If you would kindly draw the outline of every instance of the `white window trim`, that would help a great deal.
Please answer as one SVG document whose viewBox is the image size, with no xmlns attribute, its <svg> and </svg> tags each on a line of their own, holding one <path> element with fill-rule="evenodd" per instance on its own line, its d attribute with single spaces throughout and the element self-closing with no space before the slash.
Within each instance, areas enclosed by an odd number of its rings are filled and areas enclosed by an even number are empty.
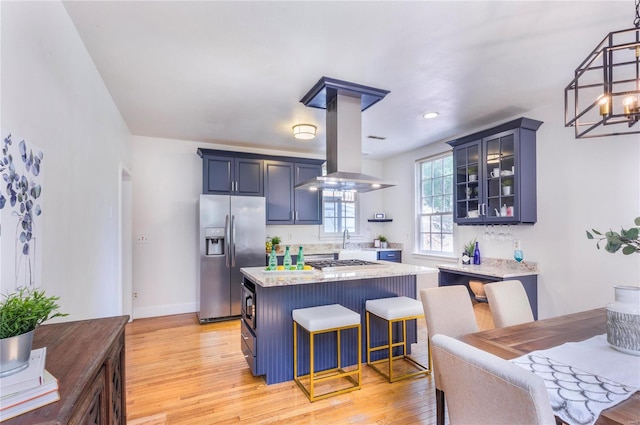
<svg viewBox="0 0 640 425">
<path fill-rule="evenodd" d="M 350 232 L 348 236 L 352 239 L 362 240 L 365 237 L 361 234 L 360 215 L 360 203 L 359 194 L 355 193 L 354 199 L 355 217 L 355 232 Z M 320 227 L 319 239 L 329 241 L 342 241 L 343 232 L 325 232 L 325 228 L 324 221 L 325 217 L 324 202 L 323 198 L 322 209 L 322 213 L 323 223 Z"/>
<path fill-rule="evenodd" d="M 420 251 L 420 215 L 419 211 L 421 198 L 421 172 L 419 168 L 422 162 L 435 160 L 451 156 L 453 161 L 453 151 L 448 151 L 420 158 L 415 160 L 414 169 L 414 246 L 412 255 L 416 257 L 445 261 L 457 261 L 457 255 L 455 251 L 456 243 L 458 238 L 457 233 L 457 225 L 453 223 L 452 239 L 453 251 L 449 253 L 440 251 Z M 451 212 L 453 218 L 455 206 Z M 455 163 L 454 166 L 455 173 Z"/>
</svg>

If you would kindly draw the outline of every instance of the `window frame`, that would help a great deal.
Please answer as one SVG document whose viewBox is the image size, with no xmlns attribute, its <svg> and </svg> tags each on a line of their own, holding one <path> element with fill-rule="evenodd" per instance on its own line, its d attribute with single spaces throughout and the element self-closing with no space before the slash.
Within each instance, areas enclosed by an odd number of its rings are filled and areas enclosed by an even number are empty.
<svg viewBox="0 0 640 425">
<path fill-rule="evenodd" d="M 453 158 L 453 151 L 448 151 L 415 160 L 415 212 L 414 253 L 418 255 L 430 256 L 442 258 L 457 258 L 455 250 L 456 244 L 456 227 L 453 221 L 454 215 L 454 188 L 455 182 Z M 445 191 L 446 183 L 443 183 L 443 193 L 437 196 L 450 195 L 449 203 L 449 211 L 441 211 L 430 213 L 422 213 L 423 189 L 422 165 L 428 162 L 432 163 L 443 158 L 450 158 L 451 164 L 451 174 L 443 174 L 444 177 L 449 176 L 450 180 L 449 185 L 451 192 L 447 194 Z M 451 251 L 427 249 L 422 245 L 422 238 L 423 234 L 421 224 L 424 216 L 433 217 L 444 217 L 448 216 L 451 228 L 450 232 L 443 231 L 443 226 L 440 227 L 439 235 L 451 235 Z M 430 180 L 435 178 L 432 170 Z M 432 193 L 430 197 L 436 196 Z M 434 234 L 432 231 L 427 233 Z"/>
<path fill-rule="evenodd" d="M 360 232 L 359 215 L 360 206 L 358 193 L 349 191 L 331 190 L 323 190 L 322 211 L 322 216 L 323 222 L 321 228 L 321 237 L 326 238 L 335 238 L 342 237 L 344 230 L 341 223 L 343 219 L 339 214 L 336 218 L 340 224 L 339 225 L 340 230 L 336 232 L 326 232 L 326 215 L 325 206 L 328 199 L 335 198 L 335 193 L 339 192 L 342 193 L 346 192 L 353 193 L 354 197 L 353 201 L 349 201 L 339 200 L 337 203 L 345 205 L 347 203 L 353 204 L 354 212 L 353 218 L 354 224 L 354 230 L 349 229 L 350 236 L 358 236 Z M 345 210 L 341 210 L 341 212 Z"/>
</svg>

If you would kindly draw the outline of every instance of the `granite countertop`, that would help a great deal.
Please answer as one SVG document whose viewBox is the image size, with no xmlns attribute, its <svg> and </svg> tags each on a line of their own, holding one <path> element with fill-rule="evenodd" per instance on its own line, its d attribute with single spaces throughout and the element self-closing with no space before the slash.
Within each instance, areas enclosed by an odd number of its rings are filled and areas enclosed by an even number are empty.
<svg viewBox="0 0 640 425">
<path fill-rule="evenodd" d="M 539 274 L 538 263 L 524 261 L 519 265 L 515 260 L 483 258 L 481 265 L 462 265 L 459 261 L 458 263 L 442 264 L 437 265 L 438 269 L 445 270 L 482 275 L 500 278 L 507 278 Z"/>
<path fill-rule="evenodd" d="M 347 269 L 343 271 L 338 271 L 334 270 L 328 271 L 313 270 L 307 271 L 265 271 L 263 267 L 254 267 L 240 268 L 243 275 L 253 282 L 263 287 L 271 287 L 341 281 L 402 276 L 436 273 L 439 271 L 434 268 L 382 261 L 376 261 L 381 265 L 362 269 Z"/>
</svg>

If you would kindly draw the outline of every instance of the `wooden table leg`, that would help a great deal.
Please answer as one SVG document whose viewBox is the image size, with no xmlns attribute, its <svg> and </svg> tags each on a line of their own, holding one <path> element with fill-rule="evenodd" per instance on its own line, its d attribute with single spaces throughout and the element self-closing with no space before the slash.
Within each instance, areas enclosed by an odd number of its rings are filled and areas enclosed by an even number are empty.
<svg viewBox="0 0 640 425">
<path fill-rule="evenodd" d="M 441 390 L 436 388 L 436 409 L 437 421 L 437 425 L 445 425 L 445 393 Z"/>
</svg>

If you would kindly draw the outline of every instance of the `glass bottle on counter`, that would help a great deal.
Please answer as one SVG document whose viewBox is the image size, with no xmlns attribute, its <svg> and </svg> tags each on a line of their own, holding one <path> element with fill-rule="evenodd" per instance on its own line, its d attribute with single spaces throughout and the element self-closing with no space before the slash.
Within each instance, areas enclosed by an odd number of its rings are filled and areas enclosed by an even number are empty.
<svg viewBox="0 0 640 425">
<path fill-rule="evenodd" d="M 291 269 L 292 261 L 290 251 L 290 246 L 286 246 L 283 262 L 283 265 L 285 270 L 289 270 Z"/>
<path fill-rule="evenodd" d="M 296 269 L 299 270 L 304 270 L 304 264 L 305 266 L 304 259 L 303 248 L 304 247 L 300 246 L 299 247 L 297 258 Z"/>
<path fill-rule="evenodd" d="M 268 270 L 273 271 L 277 270 L 278 263 L 277 256 L 275 248 L 275 245 L 272 245 L 271 252 L 269 257 L 268 266 Z"/>
<path fill-rule="evenodd" d="M 473 264 L 476 265 L 480 265 L 481 263 L 481 257 L 479 248 L 479 244 L 476 240 L 475 247 L 475 248 L 473 256 Z"/>
</svg>

